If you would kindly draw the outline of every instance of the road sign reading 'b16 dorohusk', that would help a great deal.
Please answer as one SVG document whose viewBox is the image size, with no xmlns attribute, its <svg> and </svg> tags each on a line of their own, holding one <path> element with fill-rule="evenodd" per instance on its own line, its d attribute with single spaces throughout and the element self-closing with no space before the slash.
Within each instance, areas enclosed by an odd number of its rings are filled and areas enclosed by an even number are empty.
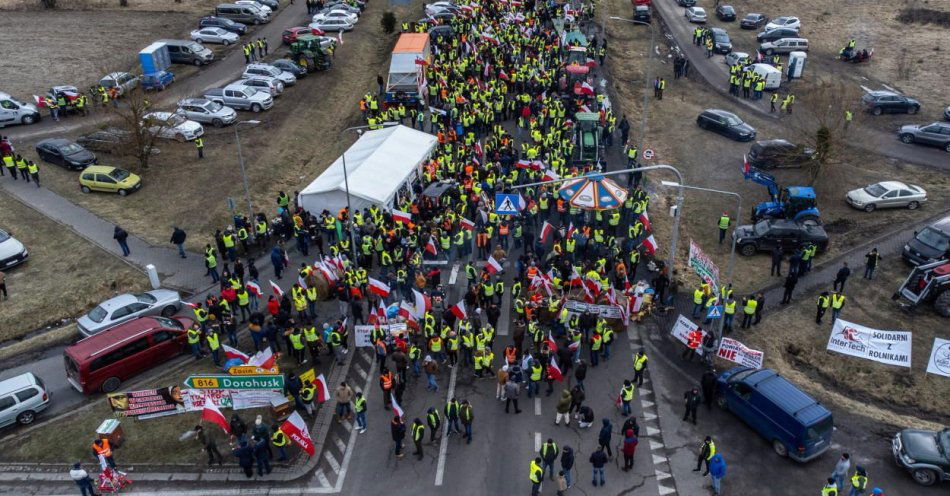
<svg viewBox="0 0 950 496">
<path fill-rule="evenodd" d="M 278 375 L 242 376 L 218 375 L 197 375 L 189 376 L 183 383 L 191 389 L 216 389 L 239 390 L 250 389 L 271 390 L 284 389 L 284 377 L 282 373 Z"/>
<path fill-rule="evenodd" d="M 719 269 L 715 264 L 691 238 L 690 240 L 688 263 L 704 281 L 711 285 L 715 294 L 718 290 L 719 284 Z"/>
</svg>

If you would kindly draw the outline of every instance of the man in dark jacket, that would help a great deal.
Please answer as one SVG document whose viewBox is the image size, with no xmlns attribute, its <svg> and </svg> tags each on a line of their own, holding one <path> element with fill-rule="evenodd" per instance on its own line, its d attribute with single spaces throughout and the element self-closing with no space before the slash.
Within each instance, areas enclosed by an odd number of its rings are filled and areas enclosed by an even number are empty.
<svg viewBox="0 0 950 496">
<path fill-rule="evenodd" d="M 601 487 L 605 485 L 605 466 L 608 460 L 607 454 L 604 451 L 602 444 L 597 450 L 592 453 L 589 460 L 593 467 L 592 476 L 592 484 L 597 487 L 598 483 L 598 475 Z"/>
<path fill-rule="evenodd" d="M 395 454 L 398 458 L 402 458 L 404 454 L 402 449 L 403 445 L 403 441 L 406 431 L 406 427 L 400 416 L 395 415 L 391 423 L 391 435 L 395 445 Z"/>
<path fill-rule="evenodd" d="M 708 410 L 711 409 L 712 402 L 715 395 L 715 390 L 717 379 L 715 372 L 712 368 L 707 368 L 704 372 L 701 378 L 701 385 L 703 396 L 703 400 Z"/>
<path fill-rule="evenodd" d="M 254 455 L 257 465 L 257 472 L 259 477 L 271 473 L 272 469 L 270 463 L 269 442 L 267 437 L 254 437 Z"/>
<path fill-rule="evenodd" d="M 119 245 L 124 257 L 128 256 L 130 254 L 130 250 L 127 243 L 128 233 L 122 228 L 116 225 L 114 228 L 114 235 L 113 237 Z"/>
<path fill-rule="evenodd" d="M 577 382 L 577 387 L 581 388 L 581 390 L 584 390 L 584 385 L 583 383 L 586 377 L 588 367 L 585 360 L 580 360 L 577 364 L 574 375 Z"/>
<path fill-rule="evenodd" d="M 170 241 L 171 243 L 176 245 L 178 249 L 179 254 L 181 258 L 187 258 L 184 250 L 183 245 L 186 239 L 186 232 L 175 225 Z"/>
<path fill-rule="evenodd" d="M 562 471 L 564 472 L 566 481 L 569 487 L 573 485 L 572 474 L 572 470 L 575 460 L 574 454 L 572 448 L 568 446 L 564 446 L 561 453 L 560 463 Z"/>
<path fill-rule="evenodd" d="M 847 279 L 850 275 L 850 269 L 848 266 L 847 262 L 844 262 L 842 266 L 838 271 L 835 279 L 833 285 L 833 290 L 838 291 L 840 285 L 840 291 L 843 291 Z"/>
<path fill-rule="evenodd" d="M 608 418 L 602 418 L 602 424 L 603 424 L 598 437 L 599 449 L 602 450 L 606 448 L 608 454 L 612 457 L 612 451 L 610 446 L 612 433 L 612 424 Z"/>
<path fill-rule="evenodd" d="M 702 401 L 699 391 L 699 389 L 695 387 L 684 393 L 685 411 L 682 421 L 686 421 L 691 415 L 694 426 L 697 422 L 696 418 L 698 406 Z"/>
<path fill-rule="evenodd" d="M 784 257 L 784 251 L 779 247 L 775 247 L 771 253 L 771 263 L 770 276 L 775 276 L 782 277 L 781 270 L 782 261 Z"/>
<path fill-rule="evenodd" d="M 785 290 L 783 295 L 782 304 L 787 304 L 791 303 L 792 296 L 794 289 L 797 284 L 798 280 L 797 276 L 790 272 L 786 279 L 784 283 L 784 288 Z"/>
<path fill-rule="evenodd" d="M 254 450 L 250 447 L 248 445 L 247 441 L 241 441 L 239 447 L 232 450 L 232 454 L 238 459 L 238 462 L 244 473 L 247 478 L 253 478 Z"/>
</svg>

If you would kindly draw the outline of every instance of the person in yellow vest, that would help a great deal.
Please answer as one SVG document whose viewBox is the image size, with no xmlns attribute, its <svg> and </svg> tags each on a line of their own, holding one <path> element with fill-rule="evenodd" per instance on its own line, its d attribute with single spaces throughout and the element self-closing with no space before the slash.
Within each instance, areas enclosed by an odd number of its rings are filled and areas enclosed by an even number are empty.
<svg viewBox="0 0 950 496">
<path fill-rule="evenodd" d="M 828 308 L 830 307 L 831 299 L 829 292 L 824 291 L 817 297 L 817 311 L 815 320 L 816 324 L 822 324 L 822 319 Z"/>
<path fill-rule="evenodd" d="M 704 307 L 705 302 L 706 298 L 706 294 L 702 287 L 697 287 L 693 293 L 693 299 L 694 307 L 692 313 L 692 317 L 695 318 L 699 317 L 700 313 Z"/>
<path fill-rule="evenodd" d="M 423 460 L 423 450 L 422 443 L 424 439 L 425 431 L 425 426 L 419 418 L 415 418 L 411 426 L 412 439 L 417 450 L 413 453 L 419 460 Z"/>
<path fill-rule="evenodd" d="M 541 487 L 544 473 L 542 466 L 543 461 L 541 457 L 537 457 L 531 461 L 529 468 L 529 479 L 532 484 L 532 489 L 531 496 L 540 496 Z"/>
<path fill-rule="evenodd" d="M 304 341 L 303 336 L 299 328 L 293 328 L 291 332 L 287 336 L 291 344 L 291 352 L 298 364 L 306 363 L 306 360 L 304 352 Z"/>
<path fill-rule="evenodd" d="M 821 496 L 838 496 L 838 490 L 836 482 L 833 477 L 829 477 L 826 481 L 826 484 L 822 488 L 821 492 Z"/>
<path fill-rule="evenodd" d="M 723 325 L 724 328 L 727 333 L 732 331 L 732 327 L 736 310 L 737 303 L 735 299 L 730 296 L 725 299 L 723 307 L 724 320 Z"/>
<path fill-rule="evenodd" d="M 697 465 L 693 472 L 699 471 L 702 465 L 705 464 L 705 472 L 703 476 L 709 475 L 709 463 L 716 453 L 716 447 L 714 442 L 710 436 L 706 436 L 701 448 L 697 461 Z"/>
<path fill-rule="evenodd" d="M 634 371 L 635 375 L 633 380 L 638 386 L 642 386 L 644 373 L 648 364 L 648 358 L 643 349 L 640 349 L 634 357 L 633 361 L 634 363 Z"/>
<path fill-rule="evenodd" d="M 628 417 L 632 413 L 631 408 L 631 403 L 633 399 L 635 387 L 630 380 L 625 380 L 619 394 L 619 399 L 621 404 L 622 414 L 624 417 Z"/>
<path fill-rule="evenodd" d="M 288 458 L 286 452 L 286 448 L 291 442 L 287 435 L 282 431 L 280 430 L 278 425 L 274 425 L 274 431 L 271 437 L 271 443 L 276 449 L 277 447 L 278 455 L 277 461 L 287 461 Z"/>
<path fill-rule="evenodd" d="M 861 466 L 856 466 L 855 474 L 851 478 L 851 484 L 852 488 L 849 496 L 862 496 L 867 487 L 868 479 L 867 473 L 865 468 Z"/>
<path fill-rule="evenodd" d="M 309 381 L 305 381 L 303 387 L 300 392 L 300 398 L 303 403 L 308 415 L 313 415 L 313 402 L 315 398 L 316 391 L 316 387 Z"/>
<path fill-rule="evenodd" d="M 201 333 L 200 329 L 194 326 L 189 328 L 186 334 L 188 343 L 193 355 L 196 360 L 199 360 L 202 356 L 200 347 Z M 197 316 L 198 310 L 203 311 L 200 307 L 195 310 Z"/>
<path fill-rule="evenodd" d="M 719 244 L 722 244 L 725 238 L 729 228 L 731 220 L 727 213 L 723 211 L 723 213 L 719 219 L 718 225 L 719 231 Z"/>
<path fill-rule="evenodd" d="M 214 363 L 216 367 L 221 367 L 220 356 L 220 338 L 216 328 L 211 328 L 211 329 L 206 336 L 207 343 Z"/>
<path fill-rule="evenodd" d="M 38 189 L 40 186 L 40 182 L 39 177 L 38 166 L 33 161 L 29 161 L 27 168 L 29 174 Z"/>
<path fill-rule="evenodd" d="M 744 299 L 744 303 L 743 308 L 744 314 L 742 323 L 741 328 L 745 329 L 751 327 L 754 315 L 755 315 L 758 302 L 755 297 L 750 295 Z"/>
<path fill-rule="evenodd" d="M 838 291 L 833 291 L 830 297 L 832 323 L 833 325 L 835 321 L 839 316 L 841 311 L 845 303 L 846 297 Z"/>
<path fill-rule="evenodd" d="M 201 137 L 197 137 L 194 141 L 199 159 L 203 159 L 203 141 Z"/>
</svg>

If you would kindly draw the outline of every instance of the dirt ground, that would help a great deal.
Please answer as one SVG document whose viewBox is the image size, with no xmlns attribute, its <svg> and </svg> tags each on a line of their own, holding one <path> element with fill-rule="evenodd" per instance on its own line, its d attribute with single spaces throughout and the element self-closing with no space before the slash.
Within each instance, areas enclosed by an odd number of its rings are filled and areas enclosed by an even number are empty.
<svg viewBox="0 0 950 496">
<path fill-rule="evenodd" d="M 129 0 L 127 7 L 121 7 L 118 0 L 58 0 L 58 10 L 69 11 L 71 16 L 75 11 L 94 10 L 114 10 L 122 12 L 165 12 L 188 13 L 201 13 L 213 10 L 216 5 L 223 2 L 212 0 Z M 38 10 L 39 0 L 0 0 L 0 10 Z"/>
<path fill-rule="evenodd" d="M 143 289 L 148 285 L 147 276 L 44 216 L 25 206 L 5 193 L 0 193 L 0 226 L 9 231 L 29 249 L 29 262 L 7 271 L 7 283 L 10 299 L 0 303 L 0 342 L 16 339 L 41 328 L 78 316 L 101 301 L 118 293 Z"/>
<path fill-rule="evenodd" d="M 829 311 L 820 326 L 814 323 L 816 293 L 799 296 L 797 302 L 779 312 L 768 317 L 741 338 L 748 346 L 764 351 L 768 366 L 781 370 L 797 370 L 823 386 L 830 386 L 855 399 L 910 415 L 939 422 L 946 420 L 946 412 L 950 410 L 950 399 L 947 395 L 947 378 L 925 373 L 934 337 L 949 338 L 947 319 L 938 315 L 930 305 L 923 305 L 913 312 L 905 313 L 889 298 L 909 274 L 909 267 L 896 256 L 884 260 L 873 281 L 863 280 L 863 266 L 848 281 L 846 304 L 840 317 L 846 320 L 880 329 L 909 331 L 913 333 L 912 365 L 910 369 L 882 364 L 872 361 L 839 354 L 826 350 L 831 325 Z"/>
<path fill-rule="evenodd" d="M 0 90 L 24 101 L 32 102 L 32 95 L 44 95 L 47 89 L 55 85 L 74 85 L 84 90 L 107 72 L 128 70 L 137 64 L 136 53 L 156 39 L 186 37 L 195 22 L 195 15 L 186 13 L 97 10 L 80 10 L 67 13 L 52 11 L 13 11 L 0 13 L 0 32 L 5 40 L 18 39 L 16 46 L 8 44 L 3 60 L 4 71 L 0 71 Z"/>
</svg>

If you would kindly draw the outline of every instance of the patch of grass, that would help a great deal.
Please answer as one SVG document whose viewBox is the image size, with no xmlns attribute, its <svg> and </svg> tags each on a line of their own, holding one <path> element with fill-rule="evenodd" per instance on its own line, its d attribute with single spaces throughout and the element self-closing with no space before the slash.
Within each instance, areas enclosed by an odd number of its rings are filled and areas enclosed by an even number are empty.
<svg viewBox="0 0 950 496">
<path fill-rule="evenodd" d="M 897 16 L 897 20 L 906 24 L 932 24 L 944 27 L 950 27 L 950 11 L 941 11 L 925 8 L 915 8 L 905 8 L 901 10 Z"/>
</svg>

